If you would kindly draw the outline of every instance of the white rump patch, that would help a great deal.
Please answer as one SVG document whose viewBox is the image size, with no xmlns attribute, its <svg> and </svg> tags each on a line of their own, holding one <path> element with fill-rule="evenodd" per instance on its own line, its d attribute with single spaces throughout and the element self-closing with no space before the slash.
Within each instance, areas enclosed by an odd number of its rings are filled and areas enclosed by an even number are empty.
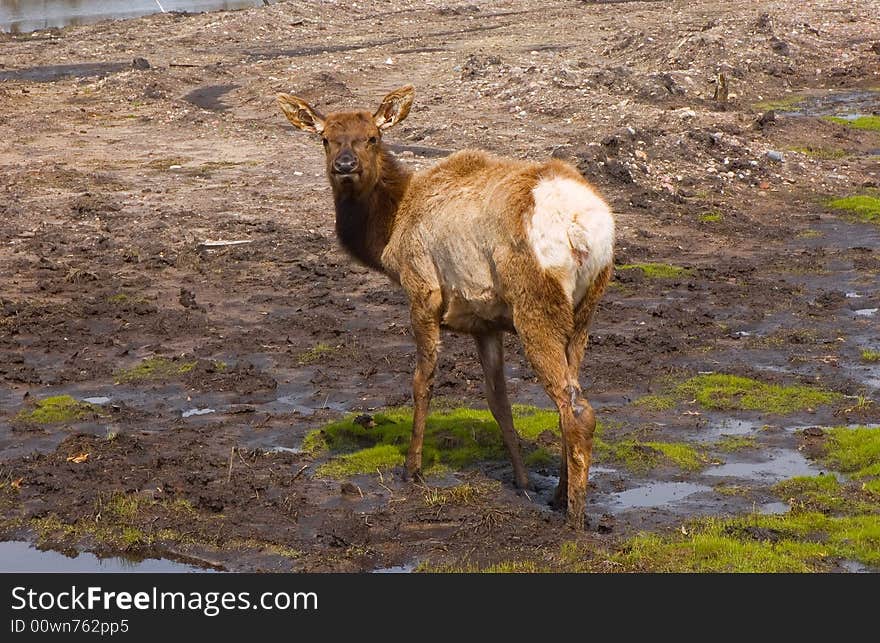
<svg viewBox="0 0 880 643">
<path fill-rule="evenodd" d="M 577 305 L 583 298 L 589 286 L 603 269 L 612 262 L 615 230 L 613 217 L 606 203 L 585 184 L 570 178 L 557 177 L 541 180 L 533 190 L 535 208 L 530 222 L 526 222 L 528 240 L 541 266 L 546 269 L 554 269 L 565 275 L 563 287 L 570 296 L 573 304 Z"/>
</svg>

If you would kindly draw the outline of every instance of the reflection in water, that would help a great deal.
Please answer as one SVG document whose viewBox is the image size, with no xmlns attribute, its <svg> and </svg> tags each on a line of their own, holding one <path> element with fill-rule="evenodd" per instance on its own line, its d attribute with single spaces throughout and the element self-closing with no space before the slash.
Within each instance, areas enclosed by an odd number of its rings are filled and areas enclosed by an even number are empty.
<svg viewBox="0 0 880 643">
<path fill-rule="evenodd" d="M 44 29 L 86 24 L 108 19 L 127 19 L 154 13 L 175 11 L 198 12 L 247 8 L 262 5 L 262 0 L 62 0 L 0 0 L 0 30 L 15 33 L 24 33 Z"/>
<path fill-rule="evenodd" d="M 54 551 L 39 551 L 26 542 L 18 541 L 0 542 L 0 573 L 32 572 L 45 573 L 95 572 L 112 573 L 148 573 L 159 572 L 164 573 L 209 572 L 215 571 L 164 559 L 146 559 L 138 561 L 121 558 L 99 558 L 90 553 L 81 553 L 73 558 Z"/>
</svg>

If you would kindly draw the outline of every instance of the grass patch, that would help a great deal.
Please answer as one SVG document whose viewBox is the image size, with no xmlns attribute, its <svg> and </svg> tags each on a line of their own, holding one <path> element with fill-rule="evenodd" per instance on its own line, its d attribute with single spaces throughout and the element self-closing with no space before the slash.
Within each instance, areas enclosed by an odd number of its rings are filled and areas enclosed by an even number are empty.
<svg viewBox="0 0 880 643">
<path fill-rule="evenodd" d="M 550 567 L 542 565 L 534 561 L 526 560 L 510 560 L 497 562 L 484 567 L 474 564 L 459 565 L 449 564 L 441 564 L 435 565 L 427 562 L 419 564 L 414 571 L 418 573 L 547 573 L 552 571 Z"/>
<path fill-rule="evenodd" d="M 689 398 L 704 408 L 718 410 L 751 410 L 783 415 L 832 403 L 841 398 L 840 394 L 819 388 L 802 385 L 791 385 L 785 386 L 761 382 L 750 378 L 725 374 L 707 374 L 694 377 L 680 384 L 675 389 L 674 394 L 678 399 Z"/>
<path fill-rule="evenodd" d="M 553 465 L 559 458 L 544 447 L 539 447 L 524 457 L 524 461 L 525 465 L 532 468 L 538 468 Z"/>
<path fill-rule="evenodd" d="M 299 358 L 299 363 L 305 365 L 314 363 L 320 360 L 324 356 L 335 351 L 335 348 L 325 343 L 322 342 L 315 345 L 315 346 L 301 354 Z"/>
<path fill-rule="evenodd" d="M 69 524 L 56 514 L 52 514 L 31 520 L 28 524 L 36 532 L 38 544 L 63 542 L 66 546 L 76 546 L 84 542 L 97 544 L 102 548 L 110 547 L 125 551 L 143 549 L 170 542 L 189 544 L 195 543 L 216 545 L 216 534 L 210 533 L 200 534 L 189 531 L 185 534 L 175 530 L 159 527 L 163 523 L 179 523 L 183 520 L 190 520 L 196 509 L 185 499 L 158 501 L 136 494 L 116 492 L 108 496 L 98 497 L 93 514 Z"/>
<path fill-rule="evenodd" d="M 733 452 L 757 447 L 757 442 L 755 438 L 750 436 L 740 436 L 726 435 L 714 444 L 716 449 L 725 452 Z"/>
<path fill-rule="evenodd" d="M 484 490 L 474 485 L 467 483 L 447 488 L 431 488 L 426 492 L 424 498 L 425 504 L 430 507 L 443 507 L 449 505 L 464 505 L 468 504 L 480 495 Z"/>
<path fill-rule="evenodd" d="M 723 216 L 721 212 L 717 211 L 709 211 L 701 213 L 698 217 L 698 221 L 708 223 L 718 222 L 722 220 Z"/>
<path fill-rule="evenodd" d="M 320 477 L 343 478 L 362 473 L 370 473 L 391 468 L 404 464 L 405 456 L 399 447 L 389 444 L 381 444 L 351 453 L 342 455 L 320 465 L 316 470 L 316 475 Z"/>
<path fill-rule="evenodd" d="M 114 376 L 119 383 L 127 383 L 151 381 L 177 378 L 190 372 L 195 368 L 197 362 L 160 357 L 146 358 L 139 364 L 131 368 L 117 371 Z"/>
<path fill-rule="evenodd" d="M 772 489 L 798 511 L 814 511 L 828 514 L 857 516 L 863 514 L 880 514 L 880 498 L 876 497 L 866 485 L 852 482 L 842 484 L 833 473 L 812 477 L 797 477 L 776 484 Z"/>
<path fill-rule="evenodd" d="M 750 487 L 739 485 L 719 484 L 713 487 L 714 491 L 722 495 L 729 496 L 747 496 L 751 491 Z"/>
<path fill-rule="evenodd" d="M 356 414 L 307 433 L 303 443 L 303 450 L 312 454 L 327 452 L 336 457 L 318 467 L 316 474 L 320 476 L 342 477 L 359 473 L 370 473 L 402 464 L 410 442 L 412 430 L 412 409 L 398 407 L 373 416 L 374 426 L 367 427 L 355 422 Z M 507 457 L 499 427 L 489 411 L 461 408 L 453 408 L 433 412 L 428 416 L 423 449 L 423 468 L 426 472 L 442 465 L 458 468 L 483 460 L 501 460 Z M 513 412 L 516 429 L 524 439 L 533 440 L 546 430 L 559 435 L 557 412 L 514 404 Z"/>
<path fill-rule="evenodd" d="M 648 395 L 638 399 L 633 403 L 636 405 L 646 409 L 658 411 L 673 409 L 676 405 L 676 400 L 673 396 L 667 395 Z"/>
<path fill-rule="evenodd" d="M 785 386 L 766 383 L 751 378 L 717 373 L 696 376 L 676 385 L 670 385 L 665 393 L 642 398 L 635 403 L 652 409 L 663 410 L 674 408 L 680 402 L 693 402 L 704 408 L 715 410 L 740 410 L 759 411 L 782 415 L 833 403 L 842 398 L 840 394 L 820 388 L 803 385 L 791 385 Z"/>
<path fill-rule="evenodd" d="M 860 221 L 868 223 L 880 224 L 880 197 L 864 194 L 833 199 L 827 202 L 828 206 L 834 209 L 844 211 L 850 214 Z"/>
<path fill-rule="evenodd" d="M 669 264 L 659 263 L 635 263 L 631 264 L 625 264 L 617 266 L 616 270 L 641 270 L 646 278 L 651 279 L 666 279 L 684 276 L 691 274 L 691 270 L 682 267 Z"/>
<path fill-rule="evenodd" d="M 880 351 L 869 349 L 861 349 L 861 359 L 866 362 L 873 363 L 880 361 Z"/>
<path fill-rule="evenodd" d="M 790 151 L 791 151 L 803 154 L 811 158 L 822 160 L 836 160 L 848 156 L 848 153 L 844 150 L 833 148 L 827 148 L 807 146 L 790 147 Z"/>
<path fill-rule="evenodd" d="M 231 548 L 243 550 L 251 550 L 256 549 L 271 554 L 290 559 L 295 559 L 301 556 L 302 552 L 283 544 L 271 542 L 265 542 L 254 539 L 235 539 L 226 544 L 227 548 Z"/>
<path fill-rule="evenodd" d="M 66 422 L 74 422 L 101 412 L 100 407 L 79 401 L 69 395 L 51 396 L 37 401 L 31 409 L 23 410 L 16 415 L 16 421 L 40 424 L 50 424 Z"/>
<path fill-rule="evenodd" d="M 769 111 L 771 110 L 783 112 L 788 111 L 793 111 L 805 101 L 805 97 L 798 95 L 792 95 L 777 99 L 762 101 L 754 104 L 754 109 L 762 111 Z"/>
<path fill-rule="evenodd" d="M 596 450 L 599 455 L 624 464 L 631 470 L 641 472 L 663 464 L 672 465 L 687 471 L 695 471 L 705 467 L 707 460 L 704 455 L 691 445 L 683 443 L 653 442 L 643 442 L 632 440 L 625 440 L 617 443 L 596 442 Z"/>
<path fill-rule="evenodd" d="M 880 132 L 880 116 L 872 115 L 866 115 L 851 119 L 832 116 L 826 116 L 822 119 L 846 126 L 854 129 L 861 130 Z"/>
<path fill-rule="evenodd" d="M 855 478 L 862 478 L 874 476 L 880 476 L 880 428 L 858 427 L 853 428 L 843 427 L 836 427 L 828 430 L 828 439 L 825 446 L 826 452 L 825 456 L 828 464 L 838 470 L 849 474 Z"/>
</svg>

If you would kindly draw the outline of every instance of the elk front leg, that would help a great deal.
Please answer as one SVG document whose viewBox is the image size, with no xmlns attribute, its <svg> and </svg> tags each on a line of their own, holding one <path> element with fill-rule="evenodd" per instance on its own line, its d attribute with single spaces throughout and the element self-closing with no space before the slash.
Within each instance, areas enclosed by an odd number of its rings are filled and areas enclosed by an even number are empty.
<svg viewBox="0 0 880 643">
<path fill-rule="evenodd" d="M 439 309 L 441 297 L 438 291 L 412 304 L 411 311 L 412 330 L 416 344 L 416 364 L 413 379 L 413 433 L 406 460 L 407 474 L 413 479 L 417 479 L 421 476 L 423 443 L 440 341 Z"/>
<path fill-rule="evenodd" d="M 528 487 L 528 478 L 519 449 L 518 436 L 514 427 L 510 403 L 507 392 L 504 371 L 503 342 L 502 333 L 495 332 L 475 336 L 479 355 L 484 374 L 485 391 L 489 407 L 501 430 L 504 443 L 510 455 L 516 487 L 524 489 Z"/>
</svg>

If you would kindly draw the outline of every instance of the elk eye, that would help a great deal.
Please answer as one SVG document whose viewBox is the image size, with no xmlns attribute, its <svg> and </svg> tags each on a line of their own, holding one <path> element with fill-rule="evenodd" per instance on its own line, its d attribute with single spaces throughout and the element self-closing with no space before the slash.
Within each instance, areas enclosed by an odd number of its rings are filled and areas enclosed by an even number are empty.
<svg viewBox="0 0 880 643">
<path fill-rule="evenodd" d="M 322 138 L 322 142 L 324 147 L 327 148 L 329 147 L 329 142 L 327 138 Z"/>
<path fill-rule="evenodd" d="M 377 137 L 373 136 L 368 139 L 368 144 L 371 146 L 375 146 L 378 142 L 378 141 Z"/>
</svg>

